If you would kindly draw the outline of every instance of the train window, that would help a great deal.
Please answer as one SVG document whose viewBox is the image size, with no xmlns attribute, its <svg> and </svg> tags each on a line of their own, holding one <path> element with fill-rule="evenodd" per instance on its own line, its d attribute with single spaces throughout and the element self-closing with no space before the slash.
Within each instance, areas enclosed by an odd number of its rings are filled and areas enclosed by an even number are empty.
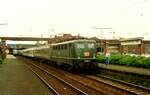
<svg viewBox="0 0 150 95">
<path fill-rule="evenodd" d="M 58 48 L 58 44 L 56 47 L 57 51 L 59 47 Z"/>
<path fill-rule="evenodd" d="M 67 49 L 67 44 L 64 44 L 64 49 Z"/>
<path fill-rule="evenodd" d="M 88 43 L 88 48 L 94 48 L 94 43 Z"/>
<path fill-rule="evenodd" d="M 57 47 L 57 50 L 59 50 L 59 44 Z"/>
<path fill-rule="evenodd" d="M 53 46 L 52 49 L 55 50 L 55 46 Z"/>
<path fill-rule="evenodd" d="M 65 45 L 63 43 L 62 48 L 63 49 L 65 49 Z"/>
<path fill-rule="evenodd" d="M 58 45 L 58 49 L 61 49 L 60 45 Z"/>
<path fill-rule="evenodd" d="M 61 49 L 63 49 L 63 45 L 60 45 Z"/>
<path fill-rule="evenodd" d="M 63 49 L 63 45 L 61 45 L 61 49 Z"/>
<path fill-rule="evenodd" d="M 73 44 L 69 43 L 69 47 L 73 46 L 71 45 Z"/>
<path fill-rule="evenodd" d="M 60 45 L 60 49 L 62 49 L 62 45 Z"/>
<path fill-rule="evenodd" d="M 85 43 L 77 43 L 76 46 L 77 48 L 81 48 L 81 49 L 85 47 L 84 44 Z"/>
<path fill-rule="evenodd" d="M 57 50 L 57 46 L 55 46 L 55 50 Z"/>
</svg>

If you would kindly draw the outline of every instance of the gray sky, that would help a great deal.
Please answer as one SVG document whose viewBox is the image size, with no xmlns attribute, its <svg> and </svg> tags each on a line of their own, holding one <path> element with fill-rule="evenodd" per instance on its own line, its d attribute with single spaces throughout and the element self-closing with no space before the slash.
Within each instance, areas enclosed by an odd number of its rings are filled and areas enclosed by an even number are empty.
<svg viewBox="0 0 150 95">
<path fill-rule="evenodd" d="M 148 0 L 0 0 L 0 23 L 4 23 L 6 22 L 9 24 L 5 26 L 0 26 L 0 35 L 3 36 L 24 36 L 45 37 L 49 37 L 50 35 L 54 35 L 60 33 L 69 33 L 74 35 L 78 35 L 79 34 L 83 36 L 91 37 L 95 36 L 101 38 L 105 38 L 109 39 L 123 37 L 139 37 L 143 36 L 145 39 L 149 39 L 150 33 L 150 11 L 149 13 L 150 7 L 150 1 Z M 100 28 L 111 27 L 112 29 L 103 30 L 99 29 L 95 29 L 91 27 L 96 27 Z M 101 30 L 103 35 L 101 37 Z M 51 30 L 54 29 L 54 31 Z"/>
</svg>

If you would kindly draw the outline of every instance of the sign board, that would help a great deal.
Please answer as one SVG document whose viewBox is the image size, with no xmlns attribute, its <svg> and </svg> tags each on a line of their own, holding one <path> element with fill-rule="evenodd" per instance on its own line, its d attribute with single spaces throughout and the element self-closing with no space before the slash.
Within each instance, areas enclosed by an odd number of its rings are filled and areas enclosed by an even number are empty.
<svg viewBox="0 0 150 95">
<path fill-rule="evenodd" d="M 141 40 L 136 40 L 138 41 L 125 41 L 121 42 L 121 45 L 136 45 L 141 44 Z"/>
</svg>

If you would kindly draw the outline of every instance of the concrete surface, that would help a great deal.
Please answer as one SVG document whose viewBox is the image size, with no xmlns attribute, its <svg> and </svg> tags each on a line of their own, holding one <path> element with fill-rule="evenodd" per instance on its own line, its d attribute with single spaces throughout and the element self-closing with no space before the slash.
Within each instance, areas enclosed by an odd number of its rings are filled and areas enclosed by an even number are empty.
<svg viewBox="0 0 150 95">
<path fill-rule="evenodd" d="M 0 95 L 52 95 L 51 91 L 49 89 L 36 75 L 34 75 L 27 65 L 21 61 L 17 60 L 13 55 L 8 55 L 6 60 L 5 64 L 0 64 Z"/>
<path fill-rule="evenodd" d="M 121 71 L 126 72 L 133 73 L 141 75 L 145 75 L 150 76 L 150 69 L 139 68 L 135 67 L 131 67 L 118 65 L 108 64 L 108 65 L 100 63 L 99 62 L 99 67 L 112 70 Z"/>
</svg>

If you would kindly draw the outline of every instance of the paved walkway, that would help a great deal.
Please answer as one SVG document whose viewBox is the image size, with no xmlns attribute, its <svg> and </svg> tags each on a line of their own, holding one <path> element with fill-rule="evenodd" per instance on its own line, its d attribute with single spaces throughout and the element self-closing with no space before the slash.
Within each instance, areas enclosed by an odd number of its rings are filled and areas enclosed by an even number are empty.
<svg viewBox="0 0 150 95">
<path fill-rule="evenodd" d="M 21 61 L 18 61 L 14 56 L 10 55 L 8 55 L 6 61 L 6 63 L 4 64 L 0 64 L 0 95 L 52 95 L 50 91 L 46 85 L 35 75 L 32 72 L 26 64 Z"/>
<path fill-rule="evenodd" d="M 150 76 L 150 69 L 139 68 L 133 67 L 131 67 L 118 65 L 107 64 L 109 65 L 99 63 L 99 67 L 112 70 L 121 71 L 126 72 L 133 73 L 137 74 Z"/>
</svg>

